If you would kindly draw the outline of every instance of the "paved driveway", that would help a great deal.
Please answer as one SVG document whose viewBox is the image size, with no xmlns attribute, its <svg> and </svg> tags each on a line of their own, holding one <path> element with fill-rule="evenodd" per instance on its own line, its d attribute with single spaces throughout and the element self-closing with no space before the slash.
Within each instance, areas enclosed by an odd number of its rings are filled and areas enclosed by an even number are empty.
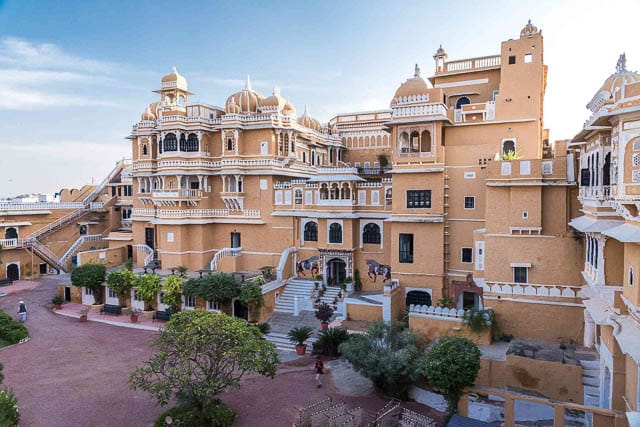
<svg viewBox="0 0 640 427">
<path fill-rule="evenodd" d="M 4 364 L 5 386 L 12 388 L 18 397 L 21 414 L 21 426 L 69 427 L 74 426 L 149 426 L 161 411 L 145 393 L 131 391 L 127 384 L 128 375 L 149 353 L 148 341 L 153 332 L 117 327 L 93 322 L 81 323 L 76 319 L 55 315 L 47 305 L 55 292 L 55 286 L 60 283 L 61 277 L 39 279 L 39 287 L 0 298 L 0 308 L 13 315 L 17 310 L 18 300 L 24 299 L 28 308 L 27 324 L 32 338 L 28 343 L 0 350 L 0 361 Z"/>
</svg>

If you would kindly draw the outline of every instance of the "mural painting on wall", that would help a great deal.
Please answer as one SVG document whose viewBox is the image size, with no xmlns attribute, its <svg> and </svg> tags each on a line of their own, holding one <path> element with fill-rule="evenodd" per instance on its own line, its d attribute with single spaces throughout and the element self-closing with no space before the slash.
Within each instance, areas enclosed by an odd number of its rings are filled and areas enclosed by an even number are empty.
<svg viewBox="0 0 640 427">
<path fill-rule="evenodd" d="M 306 276 L 306 271 L 310 272 L 312 278 L 318 274 L 319 270 L 319 256 L 314 256 L 304 260 L 298 262 L 297 267 L 297 274 L 299 275 Z"/>
<path fill-rule="evenodd" d="M 383 276 L 383 283 L 391 278 L 391 268 L 389 265 L 385 265 L 381 264 L 374 260 L 369 259 L 366 262 L 368 266 L 368 274 L 369 278 L 373 279 L 375 284 L 378 275 Z"/>
</svg>

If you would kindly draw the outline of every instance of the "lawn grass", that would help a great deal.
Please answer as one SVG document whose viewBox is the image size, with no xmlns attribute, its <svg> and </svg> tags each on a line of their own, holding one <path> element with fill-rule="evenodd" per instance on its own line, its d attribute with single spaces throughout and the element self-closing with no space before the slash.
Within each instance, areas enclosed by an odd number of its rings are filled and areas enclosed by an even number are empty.
<svg viewBox="0 0 640 427">
<path fill-rule="evenodd" d="M 5 340 L 1 338 L 0 339 L 0 349 L 10 345 L 12 344 L 10 342 Z"/>
</svg>

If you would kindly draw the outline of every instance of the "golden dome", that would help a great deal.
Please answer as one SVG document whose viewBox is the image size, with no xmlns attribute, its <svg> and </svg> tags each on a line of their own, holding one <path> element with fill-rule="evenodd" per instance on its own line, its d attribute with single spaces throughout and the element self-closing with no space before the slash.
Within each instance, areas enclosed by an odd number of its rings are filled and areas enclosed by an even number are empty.
<svg viewBox="0 0 640 427">
<path fill-rule="evenodd" d="M 151 105 L 154 105 L 152 104 L 148 106 L 147 106 L 146 110 L 142 113 L 141 117 L 141 121 L 152 121 L 156 120 L 156 113 L 155 115 L 153 111 L 152 113 Z"/>
<path fill-rule="evenodd" d="M 273 94 L 270 96 L 261 100 L 259 103 L 260 110 L 264 112 L 269 111 L 282 111 L 288 103 L 286 99 L 281 96 L 279 88 L 276 86 L 273 90 Z"/>
<path fill-rule="evenodd" d="M 173 67 L 172 72 L 162 77 L 162 88 L 169 88 L 173 87 L 187 91 L 188 90 L 188 86 L 186 78 L 178 73 L 176 67 Z"/>
<path fill-rule="evenodd" d="M 231 98 L 229 102 L 228 100 L 225 108 L 225 112 L 228 114 L 239 114 L 241 111 L 239 106 L 235 103 L 235 99 Z"/>
<path fill-rule="evenodd" d="M 295 117 L 297 112 L 296 108 L 291 103 L 287 102 L 283 108 L 282 112 L 283 112 L 284 115 L 291 116 Z"/>
<path fill-rule="evenodd" d="M 236 108 L 231 106 L 232 102 L 237 107 L 239 113 L 256 113 L 258 110 L 258 105 L 264 98 L 263 96 L 252 90 L 249 76 L 247 76 L 245 88 L 229 97 L 226 102 L 225 107 L 225 111 L 228 113 L 232 113 Z"/>
<path fill-rule="evenodd" d="M 531 36 L 538 33 L 539 31 L 537 27 L 532 24 L 530 19 L 529 18 L 527 25 L 521 30 L 520 37 Z"/>
<path fill-rule="evenodd" d="M 414 77 L 408 79 L 403 83 L 400 86 L 396 91 L 393 99 L 391 105 L 401 102 L 428 100 L 428 93 L 429 89 L 426 82 L 420 76 L 420 69 L 416 63 Z"/>
<path fill-rule="evenodd" d="M 587 106 L 591 111 L 595 112 L 604 104 L 610 104 L 619 100 L 621 95 L 620 90 L 623 85 L 639 82 L 640 80 L 640 74 L 634 71 L 630 71 L 626 69 L 626 55 L 623 53 L 619 58 L 616 65 L 616 72 L 608 77 Z"/>
<path fill-rule="evenodd" d="M 305 104 L 305 109 L 304 114 L 297 119 L 297 123 L 308 128 L 319 132 L 321 128 L 321 125 L 319 121 L 311 116 L 308 111 L 308 108 Z"/>
</svg>

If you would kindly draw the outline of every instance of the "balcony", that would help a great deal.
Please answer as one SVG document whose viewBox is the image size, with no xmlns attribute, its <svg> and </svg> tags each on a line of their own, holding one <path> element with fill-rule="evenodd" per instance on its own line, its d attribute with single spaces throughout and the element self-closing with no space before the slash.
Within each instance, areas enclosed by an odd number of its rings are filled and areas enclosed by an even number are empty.
<svg viewBox="0 0 640 427">
<path fill-rule="evenodd" d="M 132 214 L 134 218 L 154 217 L 162 219 L 182 218 L 186 219 L 193 218 L 223 218 L 227 217 L 238 218 L 260 218 L 261 215 L 260 210 L 244 210 L 239 213 L 233 213 L 228 209 L 184 209 L 172 210 L 158 209 L 134 208 Z"/>
<path fill-rule="evenodd" d="M 574 182 L 573 177 L 567 176 L 567 158 L 559 157 L 560 158 L 548 159 L 514 160 L 510 161 L 498 161 L 489 163 L 487 167 L 487 175 L 488 185 L 504 185 L 504 181 L 509 181 L 508 185 L 514 182 L 524 183 L 528 180 L 533 181 L 553 180 Z M 502 180 L 502 184 L 496 182 Z"/>
<path fill-rule="evenodd" d="M 13 248 L 18 246 L 18 239 L 16 238 L 12 238 L 14 239 L 0 239 L 0 246 L 3 248 Z"/>
<path fill-rule="evenodd" d="M 151 194 L 155 198 L 178 199 L 201 199 L 203 196 L 203 191 L 198 189 L 170 189 L 168 190 L 153 190 Z"/>
<path fill-rule="evenodd" d="M 493 55 L 491 56 L 486 56 L 460 60 L 451 61 L 445 62 L 443 68 L 436 71 L 436 75 L 443 74 L 449 74 L 464 73 L 489 69 L 500 68 L 501 62 L 501 55 Z"/>
<path fill-rule="evenodd" d="M 579 190 L 579 198 L 594 198 L 603 199 L 611 197 L 611 186 L 607 185 L 603 185 L 599 186 L 581 186 Z"/>
<path fill-rule="evenodd" d="M 453 120 L 456 123 L 471 123 L 485 121 L 495 120 L 495 101 L 489 101 L 482 103 L 476 103 L 463 105 L 462 108 L 454 109 Z"/>
</svg>

